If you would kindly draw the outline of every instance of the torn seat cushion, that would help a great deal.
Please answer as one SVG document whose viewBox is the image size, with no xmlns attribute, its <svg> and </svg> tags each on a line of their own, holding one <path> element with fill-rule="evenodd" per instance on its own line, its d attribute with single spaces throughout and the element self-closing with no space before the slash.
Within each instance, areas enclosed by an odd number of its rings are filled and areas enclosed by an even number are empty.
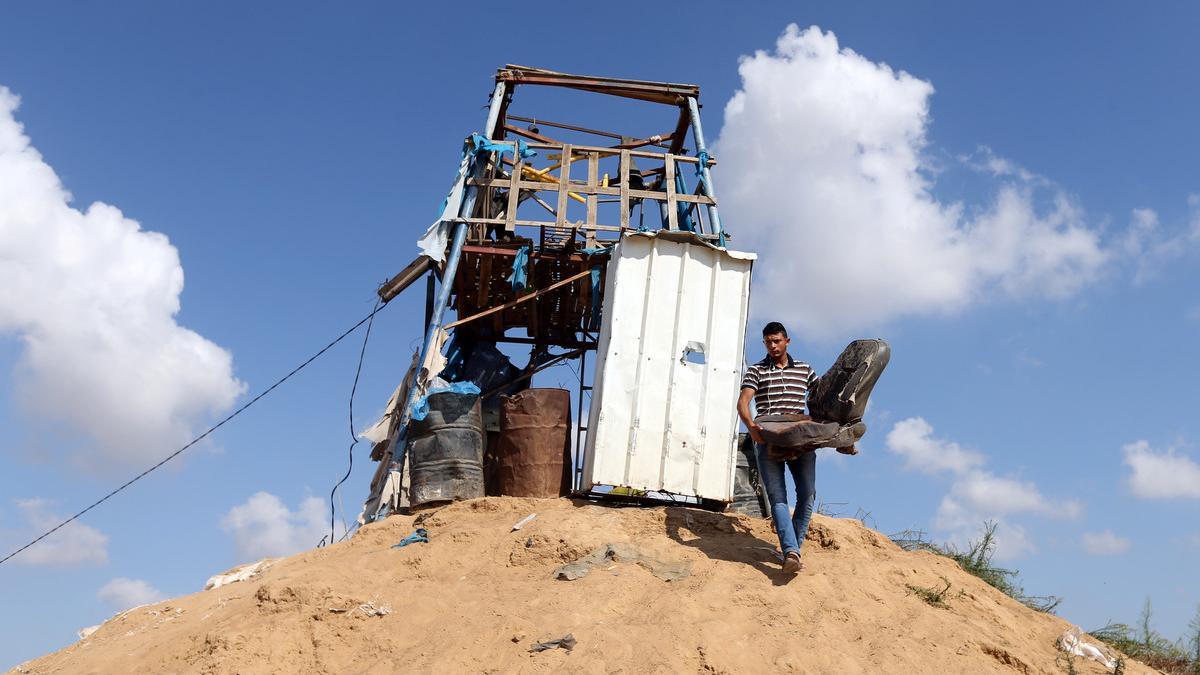
<svg viewBox="0 0 1200 675">
<path fill-rule="evenodd" d="M 843 425 L 833 422 L 825 422 L 813 420 L 808 415 L 767 415 L 757 418 L 756 422 L 762 427 L 761 434 L 768 447 L 768 458 L 777 461 L 792 459 L 804 452 L 813 451 L 821 447 L 843 448 L 851 446 L 865 434 L 866 426 L 861 422 Z"/>
</svg>

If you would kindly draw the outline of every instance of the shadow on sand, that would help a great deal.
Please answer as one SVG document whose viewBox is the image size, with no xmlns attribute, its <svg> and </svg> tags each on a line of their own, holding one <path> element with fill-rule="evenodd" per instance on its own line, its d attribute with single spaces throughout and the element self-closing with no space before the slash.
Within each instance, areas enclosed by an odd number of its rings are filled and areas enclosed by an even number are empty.
<svg viewBox="0 0 1200 675">
<path fill-rule="evenodd" d="M 775 555 L 776 543 L 759 538 L 740 520 L 730 515 L 686 507 L 665 507 L 666 534 L 675 542 L 698 550 L 711 559 L 745 564 L 761 572 L 777 586 L 787 585 L 796 575 L 784 574 Z"/>
</svg>

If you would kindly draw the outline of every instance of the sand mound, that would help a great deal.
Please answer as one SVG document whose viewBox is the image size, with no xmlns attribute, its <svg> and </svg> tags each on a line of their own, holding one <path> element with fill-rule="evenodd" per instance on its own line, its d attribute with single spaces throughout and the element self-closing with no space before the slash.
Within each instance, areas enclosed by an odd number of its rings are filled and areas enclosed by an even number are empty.
<svg viewBox="0 0 1200 675">
<path fill-rule="evenodd" d="M 644 672 L 981 673 L 1065 673 L 1055 641 L 1072 626 L 1064 620 L 1025 608 L 936 554 L 906 552 L 854 520 L 816 516 L 805 547 L 805 571 L 791 579 L 781 574 L 773 553 L 775 540 L 768 521 L 682 508 L 615 508 L 564 500 L 489 498 L 457 504 L 414 517 L 396 516 L 367 527 L 345 543 L 279 560 L 252 578 L 119 614 L 77 644 L 18 667 L 20 673 L 244 673 L 529 672 L 640 673 Z M 930 606 L 908 587 L 940 587 L 950 582 L 946 608 Z M 530 652 L 532 645 L 572 634 L 575 648 Z M 418 526 L 428 529 L 430 542 L 390 548 Z M 1100 665 L 1077 657 L 1074 668 L 1083 673 L 1105 673 Z M 514 533 L 510 527 L 533 512 L 538 516 Z M 1126 672 L 1152 672 L 1131 661 Z M 564 566 L 585 573 L 558 575 Z"/>
</svg>

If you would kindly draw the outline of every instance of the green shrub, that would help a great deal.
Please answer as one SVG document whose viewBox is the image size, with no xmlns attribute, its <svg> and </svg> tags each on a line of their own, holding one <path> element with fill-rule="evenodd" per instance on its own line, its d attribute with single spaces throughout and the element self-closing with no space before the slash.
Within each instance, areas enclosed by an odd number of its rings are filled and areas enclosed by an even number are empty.
<svg viewBox="0 0 1200 675">
<path fill-rule="evenodd" d="M 971 541 L 965 551 L 949 544 L 935 544 L 927 539 L 923 531 L 908 530 L 891 536 L 892 541 L 906 550 L 924 550 L 949 557 L 957 562 L 961 568 L 1009 596 L 1038 611 L 1053 613 L 1063 599 L 1056 596 L 1035 596 L 1025 594 L 1023 588 L 1017 583 L 1018 571 L 997 566 L 992 563 L 996 544 L 995 540 L 996 522 L 990 521 L 984 523 L 982 535 L 977 541 Z"/>
</svg>

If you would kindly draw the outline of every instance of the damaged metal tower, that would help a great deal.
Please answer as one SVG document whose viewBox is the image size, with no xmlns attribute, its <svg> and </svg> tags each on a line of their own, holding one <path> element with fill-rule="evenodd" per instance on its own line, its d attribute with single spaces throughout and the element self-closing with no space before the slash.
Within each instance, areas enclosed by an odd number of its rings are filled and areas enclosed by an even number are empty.
<svg viewBox="0 0 1200 675">
<path fill-rule="evenodd" d="M 431 392 L 457 383 L 474 385 L 485 404 L 525 387 L 534 373 L 570 359 L 578 362 L 578 424 L 572 470 L 574 491 L 594 494 L 608 492 L 726 502 L 731 499 L 736 431 L 734 404 L 740 372 L 753 255 L 728 251 L 709 170 L 716 162 L 708 153 L 699 115 L 699 88 L 693 85 L 581 76 L 509 64 L 497 72 L 484 131 L 467 138 L 457 176 L 439 218 L 418 242 L 423 254 L 378 291 L 385 302 L 428 274 L 426 328 L 422 346 L 382 421 L 373 458 L 381 461 L 363 516 L 369 520 L 396 507 L 412 414 Z M 529 86 L 562 88 L 659 104 L 675 112 L 660 128 L 635 136 L 546 120 L 531 113 L 513 114 L 514 93 Z M 517 369 L 495 346 L 500 343 L 529 345 L 529 364 Z M 594 375 L 586 376 L 589 351 L 597 351 Z"/>
</svg>

